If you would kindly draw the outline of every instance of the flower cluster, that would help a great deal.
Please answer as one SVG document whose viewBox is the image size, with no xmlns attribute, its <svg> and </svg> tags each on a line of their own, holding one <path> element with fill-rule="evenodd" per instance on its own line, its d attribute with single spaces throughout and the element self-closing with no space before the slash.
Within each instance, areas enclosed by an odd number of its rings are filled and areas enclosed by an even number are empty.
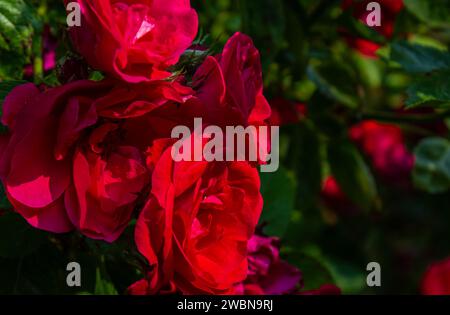
<svg viewBox="0 0 450 315">
<path fill-rule="evenodd" d="M 135 245 L 146 261 L 145 278 L 130 287 L 129 292 L 136 294 L 155 294 L 168 292 L 222 294 L 254 292 L 272 294 L 292 293 L 301 279 L 300 272 L 280 259 L 273 239 L 253 236 L 263 205 L 258 172 L 255 165 L 245 161 L 174 161 L 170 152 L 175 142 L 171 137 L 171 129 L 178 125 L 191 126 L 195 117 L 202 117 L 204 125 L 265 125 L 271 116 L 271 109 L 263 94 L 263 83 L 259 53 L 248 36 L 238 33 L 231 37 L 220 54 L 205 57 L 203 63 L 188 76 L 170 71 L 191 45 L 197 32 L 198 19 L 188 0 L 122 1 L 78 0 L 82 13 L 82 24 L 69 29 L 74 47 L 93 69 L 104 72 L 105 78 L 99 81 L 77 79 L 79 75 L 63 74 L 74 78 L 57 87 L 36 86 L 30 83 L 16 87 L 5 99 L 1 121 L 10 131 L 1 138 L 0 174 L 7 196 L 16 211 L 34 227 L 58 234 L 76 230 L 88 238 L 115 242 L 133 218 L 137 218 L 135 230 Z M 70 73 L 72 63 L 64 69 Z"/>
</svg>

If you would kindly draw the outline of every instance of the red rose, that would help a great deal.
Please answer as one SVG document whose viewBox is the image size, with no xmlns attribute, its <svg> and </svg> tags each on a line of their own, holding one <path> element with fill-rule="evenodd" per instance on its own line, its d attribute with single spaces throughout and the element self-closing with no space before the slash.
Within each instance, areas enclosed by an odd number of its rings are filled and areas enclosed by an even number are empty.
<svg viewBox="0 0 450 315">
<path fill-rule="evenodd" d="M 124 0 L 120 1 L 104 0 L 75 0 L 80 4 L 82 12 L 81 26 L 74 26 L 70 28 L 71 38 L 76 48 L 87 60 L 89 64 L 95 68 L 109 73 L 122 80 L 135 83 L 168 77 L 167 67 L 176 64 L 180 56 L 191 44 L 197 33 L 198 19 L 195 10 L 191 8 L 189 0 L 156 0 L 152 1 L 140 0 Z"/>
<path fill-rule="evenodd" d="M 365 121 L 350 128 L 350 138 L 359 145 L 365 154 L 369 157 L 372 162 L 374 169 L 386 180 L 394 181 L 400 184 L 408 184 L 412 169 L 414 165 L 414 158 L 413 154 L 409 152 L 405 144 L 402 131 L 397 125 L 379 123 L 375 121 Z"/>
<path fill-rule="evenodd" d="M 428 268 L 423 277 L 422 281 L 421 290 L 422 294 L 427 295 L 450 295 L 450 258 L 431 264 Z"/>
<path fill-rule="evenodd" d="M 144 155 L 140 145 L 145 146 L 143 142 L 151 143 L 151 139 L 140 138 L 128 131 L 124 118 L 145 114 L 157 108 L 184 99 L 178 92 L 178 85 L 165 82 L 150 84 L 144 88 L 137 86 L 131 89 L 110 81 L 97 82 L 89 81 L 79 81 L 42 92 L 30 83 L 17 87 L 6 97 L 3 108 L 2 123 L 9 127 L 10 133 L 3 145 L 0 157 L 0 173 L 8 198 L 16 210 L 35 227 L 54 232 L 66 232 L 75 227 L 88 237 L 113 241 L 119 236 L 127 224 L 141 191 L 146 187 L 149 177 Z"/>
<path fill-rule="evenodd" d="M 265 120 L 269 118 L 271 113 L 269 104 L 263 95 L 263 86 L 262 73 L 259 53 L 252 41 L 248 36 L 240 33 L 235 33 L 227 42 L 222 53 L 215 57 L 208 56 L 204 62 L 198 69 L 194 76 L 194 88 L 197 92 L 197 96 L 205 106 L 206 111 L 203 116 L 205 120 L 213 124 L 221 126 L 232 125 L 241 125 L 245 126 L 249 124 L 259 125 L 263 124 Z"/>
<path fill-rule="evenodd" d="M 299 270 L 281 259 L 279 255 L 279 240 L 272 237 L 266 237 L 255 235 L 250 239 L 248 246 L 248 272 L 246 280 L 236 287 L 238 292 L 247 295 L 277 295 L 293 293 L 297 290 L 297 286 L 301 284 L 301 280 L 302 276 Z"/>
<path fill-rule="evenodd" d="M 263 94 L 263 82 L 260 55 L 249 36 L 237 32 L 227 42 L 222 53 L 215 57 L 209 56 L 197 70 L 193 78 L 193 86 L 197 97 L 203 109 L 200 116 L 206 125 L 213 124 L 221 127 L 230 126 L 265 126 L 271 115 L 270 106 Z M 259 145 L 267 146 L 267 152 L 270 152 L 271 143 L 270 134 L 260 134 L 257 128 L 254 141 Z M 268 157 L 260 152 L 258 156 L 258 161 L 266 161 Z"/>
<path fill-rule="evenodd" d="M 52 36 L 50 28 L 48 25 L 45 25 L 42 34 L 42 69 L 44 73 L 46 73 L 54 69 L 57 63 L 56 58 L 56 51 L 58 45 L 56 39 Z M 32 78 L 34 71 L 32 64 L 27 64 L 24 69 L 24 76 L 27 78 Z"/>
<path fill-rule="evenodd" d="M 389 40 L 393 36 L 395 21 L 397 16 L 404 6 L 403 4 L 403 0 L 379 0 L 378 2 L 381 8 L 381 25 L 370 27 Z M 352 10 L 353 16 L 365 24 L 368 16 L 372 12 L 367 10 L 367 5 L 374 1 L 368 0 L 359 1 L 353 0 L 343 0 L 342 7 L 345 10 Z M 346 34 L 346 39 L 350 46 L 361 52 L 363 54 L 370 57 L 376 57 L 376 51 L 381 47 L 378 44 L 362 38 L 356 38 Z"/>
<path fill-rule="evenodd" d="M 232 293 L 236 284 L 245 279 L 247 272 L 247 243 L 253 233 L 262 209 L 262 198 L 259 191 L 260 182 L 257 170 L 245 162 L 174 162 L 171 155 L 171 146 L 163 149 L 171 140 L 158 140 L 152 154 L 163 154 L 150 160 L 157 161 L 153 168 L 151 196 L 140 215 L 136 226 L 135 239 L 138 249 L 148 262 L 151 268 L 146 279 L 130 287 L 130 293 L 139 294 L 152 294 L 176 290 L 186 294 L 223 294 Z"/>
</svg>

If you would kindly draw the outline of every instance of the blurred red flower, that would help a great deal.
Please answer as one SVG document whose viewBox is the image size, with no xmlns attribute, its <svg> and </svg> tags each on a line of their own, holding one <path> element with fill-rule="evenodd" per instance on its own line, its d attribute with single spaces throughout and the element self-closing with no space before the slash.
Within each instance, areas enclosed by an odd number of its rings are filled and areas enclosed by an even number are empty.
<svg viewBox="0 0 450 315">
<path fill-rule="evenodd" d="M 181 55 L 192 43 L 197 33 L 198 25 L 198 19 L 195 10 L 191 8 L 189 0 L 156 0 L 152 1 L 138 0 L 125 0 L 121 1 L 105 0 L 75 0 L 80 4 L 82 12 L 81 26 L 74 26 L 69 29 L 73 43 L 80 54 L 84 56 L 92 67 L 106 72 L 124 81 L 135 83 L 169 77 L 168 67 L 177 63 Z"/>
<path fill-rule="evenodd" d="M 450 258 L 431 264 L 427 269 L 422 279 L 421 290 L 422 294 L 427 295 L 450 295 Z"/>
<path fill-rule="evenodd" d="M 399 13 L 404 7 L 403 0 L 380 0 L 375 2 L 380 3 L 381 11 L 381 25 L 372 27 L 374 30 L 389 40 L 393 35 L 396 18 Z M 369 57 L 376 57 L 376 52 L 380 47 L 380 45 L 371 41 L 362 38 L 358 38 L 351 35 L 346 31 L 344 30 L 345 38 L 349 45 L 363 54 Z M 367 5 L 374 1 L 368 0 L 359 1 L 357 0 L 343 0 L 342 7 L 345 10 L 352 10 L 353 16 L 365 24 L 367 18 L 370 13 L 367 9 Z"/>
</svg>

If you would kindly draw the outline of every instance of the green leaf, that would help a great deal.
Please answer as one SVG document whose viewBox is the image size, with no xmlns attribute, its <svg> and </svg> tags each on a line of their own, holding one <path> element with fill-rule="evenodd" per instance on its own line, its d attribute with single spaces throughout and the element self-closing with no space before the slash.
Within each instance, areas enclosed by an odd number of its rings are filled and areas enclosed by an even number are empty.
<svg viewBox="0 0 450 315">
<path fill-rule="evenodd" d="M 102 72 L 96 71 L 94 71 L 90 74 L 89 79 L 89 80 L 96 81 L 100 81 L 104 79 L 105 78 L 104 74 L 100 73 Z"/>
<path fill-rule="evenodd" d="M 23 76 L 22 75 L 23 68 L 29 59 L 29 47 L 32 40 L 33 30 L 32 24 L 35 20 L 31 12 L 31 8 L 22 0 L 0 0 L 0 60 L 9 60 L 0 64 L 0 79 L 19 77 Z"/>
<path fill-rule="evenodd" d="M 450 0 L 404 0 L 404 3 L 407 9 L 419 19 L 423 22 L 432 26 L 449 26 L 450 16 Z"/>
<path fill-rule="evenodd" d="M 341 289 L 343 293 L 349 293 L 353 294 L 361 292 L 367 286 L 366 281 L 366 273 L 364 269 L 350 261 L 342 260 L 338 258 L 332 257 L 328 257 L 324 259 L 327 267 L 333 277 L 336 285 Z"/>
<path fill-rule="evenodd" d="M 118 294 L 112 282 L 107 273 L 105 266 L 105 260 L 104 256 L 100 256 L 100 265 L 96 270 L 96 278 L 95 291 L 95 295 L 116 295 Z"/>
<path fill-rule="evenodd" d="M 307 72 L 309 79 L 314 82 L 321 93 L 330 98 L 350 108 L 357 108 L 358 104 L 357 94 L 355 79 L 349 69 L 341 65 L 329 63 L 331 64 L 327 64 L 316 66 L 309 65 Z"/>
<path fill-rule="evenodd" d="M 0 257 L 9 258 L 29 255 L 39 249 L 45 240 L 45 233 L 32 227 L 21 217 L 17 213 L 8 212 L 0 217 Z"/>
<path fill-rule="evenodd" d="M 298 179 L 297 184 L 297 205 L 301 211 L 313 206 L 316 202 L 321 189 L 322 169 L 322 161 L 320 140 L 317 131 L 305 122 L 297 126 L 294 142 L 292 146 L 296 151 L 295 166 L 296 174 Z"/>
<path fill-rule="evenodd" d="M 293 178 L 284 168 L 280 167 L 277 172 L 269 173 L 261 173 L 261 191 L 264 201 L 264 207 L 260 221 L 263 224 L 267 224 L 264 229 L 265 233 L 281 237 L 283 236 L 289 223 L 294 206 L 295 188 L 295 182 Z"/>
<path fill-rule="evenodd" d="M 373 176 L 369 168 L 361 155 L 354 145 L 347 141 L 332 141 L 328 147 L 328 158 L 332 173 L 341 188 L 351 200 L 364 209 L 369 210 L 373 208 L 377 199 L 377 190 Z"/>
<path fill-rule="evenodd" d="M 366 274 L 364 269 L 348 261 L 344 261 L 340 259 L 323 254 L 319 247 L 315 245 L 308 245 L 300 251 L 296 250 L 288 253 L 288 261 L 300 269 L 303 276 L 304 286 L 303 290 L 314 290 L 325 284 L 335 284 L 345 293 L 359 293 L 365 288 L 366 284 L 365 278 Z"/>
<path fill-rule="evenodd" d="M 439 138 L 428 138 L 421 141 L 415 150 L 415 166 L 413 172 L 413 179 L 415 186 L 432 194 L 446 192 L 450 187 L 450 142 L 443 138 Z"/>
<path fill-rule="evenodd" d="M 358 19 L 355 19 L 351 11 L 344 11 L 342 15 L 339 18 L 339 23 L 342 27 L 344 29 L 348 32 L 353 36 L 360 37 L 379 44 L 386 42 L 386 38 L 384 37 L 373 28 L 368 26 L 367 24 Z"/>
<path fill-rule="evenodd" d="M 426 73 L 441 70 L 450 70 L 450 53 L 430 47 L 413 44 L 403 41 L 402 41 L 391 44 L 391 59 L 401 65 L 407 72 L 414 73 Z"/>
<path fill-rule="evenodd" d="M 415 107 L 427 103 L 431 103 L 435 105 L 441 105 L 441 107 L 448 106 L 450 105 L 450 72 L 439 72 L 429 76 L 420 78 L 410 85 L 407 91 L 408 97 L 406 103 L 408 107 Z"/>
<path fill-rule="evenodd" d="M 31 13 L 30 9 L 23 0 L 0 0 L 0 36 L 5 40 L 2 48 L 8 50 L 13 50 L 21 47 L 22 43 L 30 38 L 33 31 L 30 21 L 31 21 Z"/>
<path fill-rule="evenodd" d="M 295 266 L 300 270 L 302 274 L 303 286 L 302 290 L 306 291 L 320 288 L 322 285 L 327 284 L 334 283 L 334 278 L 329 269 L 327 264 L 323 262 L 322 257 L 313 253 L 309 253 L 306 249 L 306 251 L 297 251 L 289 252 L 287 258 L 288 261 Z"/>
</svg>

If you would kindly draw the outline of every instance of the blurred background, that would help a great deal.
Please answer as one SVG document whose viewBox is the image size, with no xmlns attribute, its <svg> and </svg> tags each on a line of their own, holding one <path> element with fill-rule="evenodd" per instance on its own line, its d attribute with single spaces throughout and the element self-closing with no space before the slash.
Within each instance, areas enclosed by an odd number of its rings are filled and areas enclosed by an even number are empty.
<svg viewBox="0 0 450 315">
<path fill-rule="evenodd" d="M 251 36 L 261 55 L 266 94 L 273 111 L 269 124 L 281 125 L 281 168 L 275 173 L 262 173 L 262 191 L 265 203 L 259 229 L 262 234 L 280 237 L 284 258 L 302 271 L 305 289 L 314 289 L 325 283 L 334 283 L 346 294 L 416 294 L 421 292 L 421 281 L 429 264 L 450 257 L 450 146 L 449 141 L 450 105 L 450 3 L 446 0 L 381 0 L 381 26 L 369 28 L 366 24 L 368 1 L 348 0 L 191 0 L 201 19 L 197 45 L 219 50 L 234 32 L 239 31 Z M 84 275 L 89 283 L 84 293 L 123 293 L 128 285 L 139 278 L 136 262 L 127 258 L 133 251 L 125 236 L 113 247 L 74 235 L 53 236 L 31 229 L 14 214 L 0 215 L 0 293 L 78 293 L 64 286 L 65 270 L 61 267 L 73 257 L 84 260 L 92 267 Z M 82 77 L 90 71 L 75 54 L 66 54 L 69 45 L 65 33 L 65 11 L 61 0 L 0 0 L 0 101 L 18 81 L 32 81 L 38 84 L 55 85 L 67 79 L 68 73 Z M 366 283 L 368 262 L 377 262 L 381 265 L 382 287 L 369 288 Z M 6 210 L 11 209 L 4 196 L 0 207 Z"/>
</svg>

